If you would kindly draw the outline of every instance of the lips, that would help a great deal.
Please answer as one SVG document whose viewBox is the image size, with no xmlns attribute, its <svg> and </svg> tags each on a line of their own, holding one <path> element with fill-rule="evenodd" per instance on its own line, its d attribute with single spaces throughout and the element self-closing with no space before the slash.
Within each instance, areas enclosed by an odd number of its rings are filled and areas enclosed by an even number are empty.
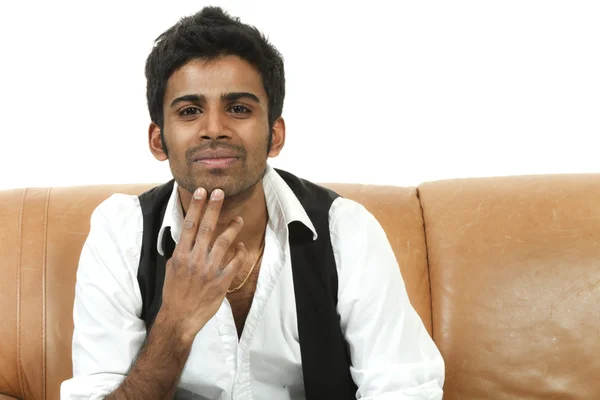
<svg viewBox="0 0 600 400">
<path fill-rule="evenodd" d="M 194 153 L 191 160 L 194 165 L 198 165 L 211 170 L 215 169 L 220 170 L 226 169 L 235 166 L 243 156 L 243 153 L 225 148 L 220 148 L 216 149 L 207 149 Z"/>
<path fill-rule="evenodd" d="M 209 162 L 213 160 L 218 161 L 216 160 L 222 159 L 226 160 L 237 159 L 241 158 L 240 154 L 234 151 L 223 149 L 219 149 L 215 150 L 206 150 L 196 153 L 192 158 L 192 162 L 197 162 L 204 161 Z"/>
</svg>

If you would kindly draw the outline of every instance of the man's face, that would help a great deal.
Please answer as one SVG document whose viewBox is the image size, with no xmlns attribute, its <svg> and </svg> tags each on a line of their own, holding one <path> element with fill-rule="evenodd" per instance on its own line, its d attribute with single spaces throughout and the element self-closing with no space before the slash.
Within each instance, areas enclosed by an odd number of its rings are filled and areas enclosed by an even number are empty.
<svg viewBox="0 0 600 400">
<path fill-rule="evenodd" d="M 268 151 L 269 132 L 268 115 L 268 101 L 260 74 L 247 62 L 236 56 L 226 56 L 212 61 L 192 60 L 173 73 L 168 81 L 163 106 L 164 117 L 163 130 L 171 172 L 177 183 L 191 193 L 198 187 L 204 187 L 209 193 L 218 188 L 223 189 L 227 197 L 236 196 L 257 184 L 263 178 L 268 155 L 276 156 Z"/>
</svg>

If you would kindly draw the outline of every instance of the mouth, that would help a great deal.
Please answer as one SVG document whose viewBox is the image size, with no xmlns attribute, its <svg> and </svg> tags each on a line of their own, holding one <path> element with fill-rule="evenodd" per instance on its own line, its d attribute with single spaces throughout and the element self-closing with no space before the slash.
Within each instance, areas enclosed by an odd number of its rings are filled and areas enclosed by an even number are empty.
<svg viewBox="0 0 600 400">
<path fill-rule="evenodd" d="M 215 157 L 211 158 L 204 158 L 193 161 L 195 165 L 196 164 L 211 168 L 225 168 L 230 166 L 237 162 L 240 159 L 237 157 Z"/>
</svg>

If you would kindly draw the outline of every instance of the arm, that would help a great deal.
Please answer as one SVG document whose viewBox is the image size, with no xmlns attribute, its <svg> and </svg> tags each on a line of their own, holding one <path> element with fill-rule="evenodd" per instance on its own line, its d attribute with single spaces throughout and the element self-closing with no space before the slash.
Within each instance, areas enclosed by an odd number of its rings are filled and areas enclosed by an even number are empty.
<svg viewBox="0 0 600 400">
<path fill-rule="evenodd" d="M 221 268 L 223 258 L 242 228 L 243 223 L 241 218 L 235 218 L 224 232 L 213 241 L 213 237 L 218 220 L 223 198 L 207 200 L 206 191 L 198 191 L 189 207 L 180 240 L 166 266 L 161 307 L 146 343 L 123 383 L 107 399 L 113 400 L 128 399 L 160 399 L 171 398 L 174 394 L 181 374 L 189 355 L 193 341 L 196 335 L 215 314 L 223 301 L 228 287 L 242 265 L 247 253 L 243 245 L 237 244 L 235 255 L 228 265 Z"/>
<path fill-rule="evenodd" d="M 115 392 L 106 397 L 107 400 L 130 399 L 136 398 L 149 399 L 154 398 L 159 399 L 172 398 L 174 394 L 180 377 L 191 350 L 192 341 L 186 340 L 182 334 L 182 330 L 162 312 L 158 312 L 156 320 L 138 357 L 127 376 Z"/>
<path fill-rule="evenodd" d="M 358 387 L 357 398 L 370 400 L 405 399 L 437 400 L 442 398 L 444 377 L 444 362 L 438 349 L 426 330 L 419 316 L 410 304 L 395 256 L 383 229 L 375 218 L 362 206 L 348 199 L 338 199 L 332 207 L 330 223 L 332 242 L 337 263 L 339 280 L 338 307 L 342 329 L 350 347 L 351 359 L 351 374 Z"/>
<path fill-rule="evenodd" d="M 156 394 L 163 393 L 159 398 L 166 398 L 175 388 L 192 344 L 184 341 L 178 331 L 178 327 L 160 312 L 147 338 L 145 323 L 139 318 L 142 304 L 137 281 L 137 270 L 141 240 L 140 228 L 142 224 L 139 202 L 135 198 L 118 195 L 110 198 L 96 209 L 92 215 L 90 232 L 83 248 L 77 273 L 76 294 L 74 310 L 73 361 L 74 377 L 63 384 L 61 398 L 103 398 L 121 383 L 118 390 L 106 398 L 153 398 Z M 139 351 L 136 363 L 131 365 Z M 132 395 L 139 392 L 141 396 Z"/>
<path fill-rule="evenodd" d="M 139 318 L 141 307 L 139 288 L 135 279 L 137 268 L 135 259 L 139 259 L 139 250 L 133 250 L 138 257 L 131 257 L 132 249 L 140 245 L 139 240 L 128 241 L 118 235 L 128 228 L 139 235 L 139 220 L 122 226 L 119 218 L 111 218 L 120 225 L 115 229 L 102 215 L 105 207 L 92 217 L 92 228 L 83 251 L 78 273 L 73 350 L 74 378 L 64 383 L 61 389 L 61 398 L 103 398 L 118 384 L 118 388 L 107 397 L 111 399 L 163 399 L 173 395 L 191 349 L 195 336 L 214 315 L 223 301 L 228 287 L 245 260 L 246 250 L 241 243 L 236 244 L 234 258 L 222 268 L 222 259 L 233 243 L 243 225 L 241 218 L 234 218 L 222 234 L 213 239 L 223 199 L 207 199 L 206 192 L 202 190 L 203 195 L 194 199 L 190 205 L 180 240 L 166 266 L 161 309 L 145 343 L 133 365 L 132 351 L 140 346 L 141 333 L 145 325 Z M 120 204 L 113 207 L 122 214 L 140 217 L 139 203 L 136 213 Z M 75 380 L 80 376 L 86 379 Z"/>
<path fill-rule="evenodd" d="M 63 382 L 61 386 L 61 399 L 101 399 L 112 391 L 124 378 L 133 360 L 139 352 L 146 337 L 146 329 L 144 321 L 140 319 L 142 302 L 136 276 L 142 237 L 142 215 L 138 200 L 135 196 L 113 195 L 98 206 L 92 214 L 89 232 L 81 252 L 77 273 L 73 314 L 74 325 L 72 349 L 73 377 Z"/>
</svg>

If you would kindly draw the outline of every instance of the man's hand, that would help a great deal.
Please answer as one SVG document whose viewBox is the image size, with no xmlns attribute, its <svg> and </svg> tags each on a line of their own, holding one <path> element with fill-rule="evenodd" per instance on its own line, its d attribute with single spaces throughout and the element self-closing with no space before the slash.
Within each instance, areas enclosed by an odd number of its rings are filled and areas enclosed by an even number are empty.
<svg viewBox="0 0 600 400">
<path fill-rule="evenodd" d="M 195 191 L 186 215 L 180 240 L 166 266 L 162 303 L 159 314 L 179 327 L 184 342 L 191 342 L 197 334 L 216 313 L 224 300 L 228 288 L 245 261 L 247 252 L 243 243 L 233 244 L 243 225 L 242 217 L 235 217 L 222 234 L 214 238 L 216 228 L 224 197 L 223 191 L 219 189 L 213 190 L 209 200 L 207 193 L 202 187 Z M 235 246 L 235 255 L 229 263 L 222 268 L 224 258 L 231 246 Z"/>
<path fill-rule="evenodd" d="M 207 201 L 207 192 L 203 189 L 197 189 L 189 207 L 180 241 L 166 267 L 162 304 L 145 343 L 127 376 L 118 388 L 105 399 L 161 399 L 172 398 L 191 349 L 195 336 L 214 315 L 222 303 L 231 282 L 243 264 L 247 252 L 242 243 L 235 244 L 235 254 L 232 260 L 222 268 L 223 258 L 233 244 L 243 225 L 243 220 L 239 216 L 232 220 L 226 230 L 213 241 L 216 227 L 224 196 L 222 190 L 213 191 L 211 199 Z"/>
</svg>

